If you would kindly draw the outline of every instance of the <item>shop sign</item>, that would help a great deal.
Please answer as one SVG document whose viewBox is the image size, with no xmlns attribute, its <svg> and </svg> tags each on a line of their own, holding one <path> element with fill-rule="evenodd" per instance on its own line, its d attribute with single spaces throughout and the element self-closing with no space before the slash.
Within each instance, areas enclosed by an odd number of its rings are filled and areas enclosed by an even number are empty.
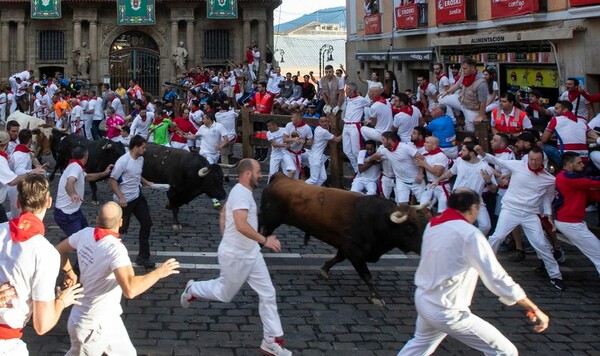
<svg viewBox="0 0 600 356">
<path fill-rule="evenodd" d="M 388 56 L 387 52 L 365 52 L 361 53 L 359 52 L 355 54 L 355 58 L 358 60 L 367 61 L 376 61 L 380 62 L 388 60 Z"/>
<path fill-rule="evenodd" d="M 365 35 L 369 35 L 382 33 L 381 32 L 381 14 L 377 13 L 375 14 L 368 15 L 364 17 L 364 27 Z"/>
<path fill-rule="evenodd" d="M 538 12 L 539 8 L 539 0 L 491 0 L 491 14 L 493 19 L 500 18 L 504 18 L 527 14 L 531 13 Z"/>
<path fill-rule="evenodd" d="M 395 9 L 396 29 L 413 29 L 418 27 L 418 18 L 419 12 L 417 4 L 412 4 L 396 7 Z"/>
<path fill-rule="evenodd" d="M 460 22 L 466 21 L 466 0 L 435 0 L 436 6 L 436 20 L 437 24 L 442 24 Z"/>
<path fill-rule="evenodd" d="M 589 5 L 600 4 L 600 0 L 570 0 L 570 5 L 571 7 L 576 6 L 582 6 Z"/>
<path fill-rule="evenodd" d="M 390 53 L 390 60 L 399 61 L 431 61 L 433 57 L 433 53 L 431 52 L 424 53 L 424 52 L 419 53 L 401 52 L 394 52 L 393 49 Z"/>
</svg>

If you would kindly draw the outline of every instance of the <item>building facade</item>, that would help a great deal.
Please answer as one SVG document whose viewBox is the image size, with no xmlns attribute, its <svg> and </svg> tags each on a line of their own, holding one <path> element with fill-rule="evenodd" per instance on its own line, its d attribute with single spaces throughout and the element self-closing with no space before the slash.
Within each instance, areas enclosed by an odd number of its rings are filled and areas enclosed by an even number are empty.
<svg viewBox="0 0 600 356">
<path fill-rule="evenodd" d="M 134 78 L 149 92 L 156 95 L 160 93 L 160 83 L 175 79 L 180 71 L 173 60 L 181 42 L 188 53 L 186 67 L 203 66 L 225 66 L 228 60 L 239 64 L 245 60 L 245 47 L 256 41 L 262 54 L 266 52 L 266 44 L 273 44 L 273 10 L 280 5 L 281 0 L 238 0 L 238 19 L 207 19 L 207 1 L 187 0 L 156 0 L 156 21 L 154 25 L 140 26 L 117 26 L 117 0 L 62 0 L 62 18 L 54 20 L 31 19 L 30 0 L 0 0 L 0 18 L 2 43 L 0 47 L 0 77 L 7 78 L 10 74 L 29 69 L 34 70 L 34 77 L 39 78 L 42 74 L 51 75 L 58 71 L 67 75 L 77 74 L 89 79 L 92 84 L 109 83 L 113 86 L 120 82 L 127 87 L 129 78 Z M 82 67 L 80 58 L 83 54 L 88 58 Z"/>
<path fill-rule="evenodd" d="M 381 79 L 384 70 L 391 70 L 396 74 L 400 88 L 416 88 L 416 76 L 423 74 L 435 81 L 432 72 L 433 64 L 439 62 L 447 67 L 468 57 L 476 58 L 481 68 L 491 67 L 496 70 L 501 91 L 533 88 L 541 90 L 544 96 L 552 100 L 558 96 L 558 89 L 567 77 L 578 77 L 591 92 L 598 92 L 600 79 L 600 58 L 597 54 L 600 44 L 596 37 L 600 30 L 600 0 L 347 0 L 348 27 L 347 60 L 350 75 L 361 69 L 364 77 L 373 71 L 379 72 Z"/>
</svg>

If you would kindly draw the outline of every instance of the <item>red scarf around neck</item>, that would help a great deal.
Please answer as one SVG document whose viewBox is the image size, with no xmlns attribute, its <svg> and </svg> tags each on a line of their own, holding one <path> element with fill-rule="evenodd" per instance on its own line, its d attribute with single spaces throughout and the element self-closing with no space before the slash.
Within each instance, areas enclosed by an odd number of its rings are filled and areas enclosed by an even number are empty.
<svg viewBox="0 0 600 356">
<path fill-rule="evenodd" d="M 493 150 L 494 155 L 495 154 L 508 153 L 512 153 L 512 150 L 511 150 L 507 148 L 500 148 L 502 149 L 497 149 Z"/>
<path fill-rule="evenodd" d="M 476 78 L 477 74 L 477 72 L 469 76 L 463 76 L 462 84 L 464 87 L 468 87 L 473 84 Z"/>
<path fill-rule="evenodd" d="M 45 235 L 45 229 L 43 223 L 37 216 L 32 213 L 28 212 L 23 212 L 19 217 L 14 219 L 10 220 L 9 224 L 9 228 L 11 236 L 12 242 L 24 242 L 28 240 L 32 237 L 38 235 Z"/>
<path fill-rule="evenodd" d="M 400 143 L 399 141 L 396 141 L 392 149 L 387 149 L 391 152 L 394 152 L 398 147 Z"/>
<path fill-rule="evenodd" d="M 374 99 L 373 98 L 373 103 L 378 102 L 382 103 L 383 104 L 387 104 L 387 100 L 383 97 L 381 96 L 379 96 Z"/>
<path fill-rule="evenodd" d="M 22 144 L 19 144 L 15 147 L 14 152 L 17 152 L 30 153 L 30 150 L 26 146 Z"/>
<path fill-rule="evenodd" d="M 437 148 L 431 151 L 426 152 L 422 155 L 425 156 L 430 155 L 434 155 L 439 153 L 443 153 L 443 152 L 438 146 Z"/>
<path fill-rule="evenodd" d="M 423 140 L 424 141 L 420 141 L 414 142 L 414 144 L 417 148 L 421 148 L 424 147 L 425 141 Z"/>
<path fill-rule="evenodd" d="M 293 124 L 293 125 L 295 128 L 299 128 L 304 126 L 308 124 L 303 120 L 300 124 L 296 125 Z"/>
<path fill-rule="evenodd" d="M 400 111 L 410 116 L 414 115 L 413 114 L 413 109 L 412 105 L 408 104 L 399 109 L 401 110 Z"/>
<path fill-rule="evenodd" d="M 429 84 L 429 81 L 424 81 L 426 82 L 419 87 L 419 88 L 424 91 L 426 90 Z"/>
<path fill-rule="evenodd" d="M 578 122 L 578 117 L 573 113 L 569 111 L 565 112 L 561 115 L 575 122 Z"/>
<path fill-rule="evenodd" d="M 468 221 L 460 212 L 456 210 L 451 208 L 447 208 L 443 213 L 438 216 L 434 217 L 430 220 L 430 226 L 433 227 L 449 221 L 458 220 L 462 220 L 466 222 L 468 222 Z"/>
<path fill-rule="evenodd" d="M 531 168 L 528 161 L 527 165 L 528 169 L 537 175 L 544 170 L 543 164 L 540 168 L 539 168 L 535 170 Z"/>
<path fill-rule="evenodd" d="M 0 151 L 0 156 L 4 157 L 7 161 L 8 159 L 8 155 L 5 151 L 1 150 Z"/>
<path fill-rule="evenodd" d="M 436 81 L 438 81 L 439 82 L 442 78 L 446 76 L 446 74 L 442 73 L 441 74 L 436 76 Z"/>
<path fill-rule="evenodd" d="M 120 238 L 120 234 L 113 231 L 112 230 L 98 227 L 96 227 L 93 234 L 94 236 L 95 241 L 97 242 L 103 239 L 104 237 L 109 236 L 113 236 L 117 238 Z"/>
<path fill-rule="evenodd" d="M 70 161 L 69 159 L 69 164 L 74 163 L 78 164 L 83 170 L 84 172 L 86 171 L 85 167 L 81 161 L 76 159 L 71 159 Z"/>
<path fill-rule="evenodd" d="M 348 97 L 348 98 L 352 99 L 358 97 L 359 95 L 358 93 L 354 93 L 352 94 Z"/>
<path fill-rule="evenodd" d="M 576 89 L 568 91 L 568 99 L 570 102 L 574 102 L 579 96 L 581 94 L 578 89 Z"/>
</svg>

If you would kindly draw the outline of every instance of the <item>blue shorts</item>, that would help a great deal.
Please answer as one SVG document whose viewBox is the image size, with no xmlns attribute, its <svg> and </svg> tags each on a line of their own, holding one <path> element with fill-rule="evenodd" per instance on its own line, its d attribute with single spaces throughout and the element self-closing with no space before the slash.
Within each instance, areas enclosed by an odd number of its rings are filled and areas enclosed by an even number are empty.
<svg viewBox="0 0 600 356">
<path fill-rule="evenodd" d="M 88 227 L 87 221 L 81 209 L 71 214 L 66 214 L 61 210 L 55 207 L 54 212 L 54 219 L 56 223 L 60 228 L 66 235 L 68 237 L 86 227 Z"/>
</svg>

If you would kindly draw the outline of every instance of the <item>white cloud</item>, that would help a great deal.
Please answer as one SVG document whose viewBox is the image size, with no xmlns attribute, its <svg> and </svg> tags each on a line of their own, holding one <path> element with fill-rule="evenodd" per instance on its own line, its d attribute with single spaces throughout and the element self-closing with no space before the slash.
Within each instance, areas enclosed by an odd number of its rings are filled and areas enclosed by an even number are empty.
<svg viewBox="0 0 600 356">
<path fill-rule="evenodd" d="M 274 25 L 287 22 L 307 14 L 313 13 L 317 10 L 346 5 L 346 0 L 283 0 L 281 5 L 274 12 Z"/>
</svg>

